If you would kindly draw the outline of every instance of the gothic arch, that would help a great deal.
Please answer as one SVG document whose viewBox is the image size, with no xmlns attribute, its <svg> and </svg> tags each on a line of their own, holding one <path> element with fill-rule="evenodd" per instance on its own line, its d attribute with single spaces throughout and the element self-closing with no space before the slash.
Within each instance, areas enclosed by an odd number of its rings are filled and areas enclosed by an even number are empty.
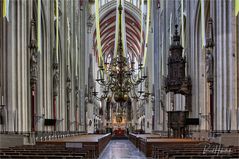
<svg viewBox="0 0 239 159">
<path fill-rule="evenodd" d="M 194 34 L 194 47 L 193 54 L 194 54 L 193 58 L 194 63 L 191 64 L 194 65 L 193 70 L 195 70 L 195 77 L 192 82 L 193 82 L 193 88 L 192 86 L 193 92 L 194 104 L 193 112 L 195 113 L 192 115 L 201 119 L 201 129 L 208 129 L 209 127 L 209 122 L 202 118 L 199 116 L 202 115 L 208 114 L 208 108 L 207 103 L 208 105 L 207 93 L 208 91 L 205 73 L 205 46 L 203 46 L 203 40 L 204 42 L 206 38 L 207 26 L 207 22 L 209 18 L 210 12 L 210 3 L 206 1 L 205 0 L 204 9 L 204 27 L 205 27 L 204 31 L 204 35 L 203 37 L 202 28 L 202 21 L 201 12 L 202 10 L 200 1 L 198 1 L 195 14 L 195 27 L 193 28 Z"/>
<path fill-rule="evenodd" d="M 102 6 L 100 9 L 100 22 L 101 36 L 102 40 L 101 42 L 103 54 L 111 54 L 114 47 L 114 40 L 115 36 L 114 36 L 116 20 L 116 1 L 110 1 Z M 125 2 L 125 8 L 126 18 L 125 16 L 126 22 L 126 33 L 127 47 L 129 52 L 136 57 L 138 57 L 141 55 L 139 54 L 140 48 L 140 11 L 137 7 L 132 4 L 128 2 Z M 93 36 L 93 47 L 95 55 L 99 54 L 98 53 L 96 47 L 96 32 L 95 23 L 92 27 L 94 31 Z M 106 24 L 110 23 L 110 25 Z M 132 40 L 132 36 L 134 40 Z"/>
</svg>

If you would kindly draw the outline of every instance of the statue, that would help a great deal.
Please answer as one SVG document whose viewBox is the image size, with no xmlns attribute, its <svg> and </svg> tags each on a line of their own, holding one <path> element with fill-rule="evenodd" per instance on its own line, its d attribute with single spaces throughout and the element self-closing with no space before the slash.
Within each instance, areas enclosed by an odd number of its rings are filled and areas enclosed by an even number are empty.
<svg viewBox="0 0 239 159">
<path fill-rule="evenodd" d="M 66 80 L 66 101 L 69 105 L 70 101 L 70 99 L 71 89 L 72 91 L 71 86 L 71 77 L 69 65 L 67 65 L 67 68 L 66 77 L 67 75 Z"/>
<path fill-rule="evenodd" d="M 34 49 L 33 51 L 30 58 L 30 69 L 31 81 L 33 82 L 37 80 L 37 71 L 38 67 L 37 62 L 37 53 Z"/>
<path fill-rule="evenodd" d="M 212 82 L 213 80 L 213 57 L 210 51 L 208 50 L 207 49 L 206 58 L 206 77 L 208 82 Z"/>
<path fill-rule="evenodd" d="M 59 76 L 59 71 L 57 70 L 53 70 L 55 71 L 53 77 L 53 91 L 55 96 L 57 96 L 58 92 Z"/>
<path fill-rule="evenodd" d="M 30 42 L 30 46 L 29 46 L 31 50 L 30 59 L 30 67 L 31 83 L 34 84 L 35 84 L 37 80 L 37 71 L 38 67 L 37 60 L 37 48 L 36 31 L 36 23 L 34 19 L 32 19 L 31 22 L 31 33 L 30 38 L 31 38 Z"/>
</svg>

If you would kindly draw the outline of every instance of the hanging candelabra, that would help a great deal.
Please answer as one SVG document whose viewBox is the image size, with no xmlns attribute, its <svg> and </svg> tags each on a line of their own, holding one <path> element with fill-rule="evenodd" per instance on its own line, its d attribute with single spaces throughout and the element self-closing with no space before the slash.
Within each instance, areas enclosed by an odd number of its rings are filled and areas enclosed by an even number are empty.
<svg viewBox="0 0 239 159">
<path fill-rule="evenodd" d="M 99 85 L 103 88 L 103 94 L 101 97 L 97 97 L 98 92 L 94 91 L 92 92 L 96 99 L 102 99 L 107 98 L 107 94 L 111 91 L 116 102 L 125 102 L 128 100 L 130 91 L 134 89 L 144 82 L 147 77 L 145 70 L 142 63 L 140 62 L 137 69 L 136 67 L 135 69 L 135 61 L 133 60 L 130 61 L 130 58 L 123 56 L 123 44 L 122 40 L 121 21 L 122 7 L 120 2 L 119 8 L 118 6 L 120 16 L 119 17 L 119 37 L 117 53 L 116 57 L 111 60 L 109 64 L 107 61 L 102 65 L 99 66 L 99 70 L 97 72 L 97 78 L 96 80 Z M 139 91 L 141 95 L 142 94 L 144 93 L 142 89 Z M 148 93 L 144 94 L 148 96 Z"/>
</svg>

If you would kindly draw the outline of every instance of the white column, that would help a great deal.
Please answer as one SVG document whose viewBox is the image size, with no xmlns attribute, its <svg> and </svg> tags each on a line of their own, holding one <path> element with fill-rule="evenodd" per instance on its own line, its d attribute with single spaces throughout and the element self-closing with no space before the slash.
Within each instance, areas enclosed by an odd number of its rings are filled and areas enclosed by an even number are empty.
<svg viewBox="0 0 239 159">
<path fill-rule="evenodd" d="M 12 8 L 10 11 L 10 18 L 12 21 L 12 23 L 10 23 L 7 25 L 6 25 L 3 27 L 6 31 L 2 33 L 9 37 L 6 43 L 3 42 L 3 48 L 4 52 L 7 56 L 6 55 L 7 63 L 7 77 L 8 81 L 6 81 L 7 83 L 7 90 L 8 88 L 7 95 L 7 103 L 6 101 L 8 113 L 7 117 L 8 117 L 7 125 L 7 129 L 8 131 L 12 131 L 17 130 L 16 127 L 17 126 L 16 119 L 16 103 L 17 105 L 16 98 L 16 81 L 17 83 L 16 74 L 16 55 L 15 57 L 17 47 L 16 44 L 16 32 L 17 18 L 15 17 L 16 13 L 16 2 L 14 1 L 10 1 L 10 8 Z M 11 46 L 9 45 L 10 43 L 11 45 Z"/>
<path fill-rule="evenodd" d="M 236 69 L 238 62 L 236 58 L 237 58 L 238 54 L 238 49 L 236 53 L 235 50 L 237 44 L 236 43 L 236 36 L 237 36 L 235 31 L 237 26 L 236 25 L 236 19 L 233 13 L 234 13 L 232 7 L 233 9 L 233 1 L 230 1 L 228 4 L 228 13 L 229 29 L 230 31 L 228 37 L 229 40 L 227 41 L 229 45 L 228 50 L 229 55 L 228 56 L 228 67 L 227 71 L 229 72 L 229 89 L 228 94 L 229 100 L 228 98 L 229 116 L 229 128 L 232 130 L 236 130 L 237 128 L 238 119 L 237 118 L 237 110 L 236 108 L 238 103 L 236 102 L 237 98 L 236 96 L 238 92 L 236 92 L 237 90 L 236 77 L 237 79 L 237 69 Z M 232 56 L 234 53 L 235 56 Z M 237 57 L 236 55 L 235 54 L 237 54 Z"/>
<path fill-rule="evenodd" d="M 204 115 L 206 115 L 206 108 L 205 110 L 207 100 L 206 99 L 206 87 L 207 85 L 206 80 L 205 63 L 205 56 L 206 52 L 203 44 L 199 46 L 202 47 L 202 48 L 200 52 L 198 52 L 199 54 L 199 61 L 198 65 L 199 73 L 198 79 L 199 77 L 198 84 L 198 88 L 199 90 L 197 98 L 198 98 L 198 106 L 199 108 L 198 113 Z M 207 120 L 205 118 L 201 118 L 200 120 L 200 129 L 205 130 L 205 128 Z M 200 119 L 200 117 L 197 113 L 197 118 L 198 116 Z"/>
<path fill-rule="evenodd" d="M 102 119 L 103 125 L 103 129 L 107 128 L 106 127 L 106 119 L 105 119 L 107 114 L 106 113 L 106 100 L 108 99 L 106 99 L 102 101 L 102 106 L 103 112 Z"/>
<path fill-rule="evenodd" d="M 215 60 L 217 64 L 216 65 L 215 72 L 216 70 L 216 78 L 217 82 L 216 87 L 216 91 L 214 92 L 216 96 L 217 101 L 216 104 L 217 110 L 216 115 L 217 113 L 216 126 L 216 130 L 221 130 L 223 129 L 222 124 L 223 124 L 222 117 L 222 111 L 223 113 L 222 104 L 223 104 L 222 101 L 222 88 L 223 84 L 222 75 L 222 69 L 223 71 L 222 63 L 223 59 L 222 58 L 222 38 L 222 12 L 221 1 L 218 1 L 216 4 L 216 17 L 217 25 L 216 35 L 218 35 L 216 41 L 219 41 L 215 44 L 218 45 L 214 48 L 216 48 L 215 53 L 216 56 Z"/>
<path fill-rule="evenodd" d="M 28 111 L 28 105 L 29 107 L 30 103 L 28 103 L 28 89 L 27 85 L 29 84 L 27 78 L 27 74 L 28 68 L 27 70 L 28 58 L 28 48 L 25 46 L 28 46 L 28 42 L 27 38 L 30 32 L 28 30 L 30 29 L 24 24 L 30 24 L 30 19 L 27 19 L 27 9 L 29 1 L 23 1 L 22 4 L 22 12 L 23 10 L 22 17 L 22 27 L 23 25 L 21 32 L 23 33 L 22 38 L 23 38 L 22 43 L 23 41 L 22 48 L 21 63 L 22 69 L 23 73 L 22 71 L 21 79 L 22 83 L 21 82 L 22 88 L 21 92 L 22 96 L 22 100 L 21 104 L 22 110 L 21 115 L 23 119 L 22 120 L 23 125 L 22 126 L 22 131 L 28 131 L 28 118 L 29 120 Z"/>
<path fill-rule="evenodd" d="M 87 116 L 86 122 L 87 124 L 87 133 L 94 133 L 94 115 L 93 117 L 94 110 L 93 112 L 94 108 L 94 104 L 88 103 L 87 104 L 87 114 L 86 112 Z"/>
<path fill-rule="evenodd" d="M 196 55 L 195 48 L 194 37 L 196 36 L 195 33 L 196 32 L 195 30 L 196 28 L 194 23 L 191 22 L 195 21 L 194 17 L 189 14 L 188 17 L 189 15 L 188 21 L 190 21 L 189 26 L 190 30 L 190 34 L 189 36 L 187 32 L 186 34 L 187 34 L 189 38 L 188 42 L 190 45 L 188 46 L 191 46 L 188 52 L 191 52 L 190 56 L 189 67 L 190 69 L 188 73 L 191 77 L 192 83 L 192 112 L 190 113 L 190 117 L 195 117 L 195 111 L 196 101 L 195 99 L 196 95 L 196 91 L 195 82 L 196 84 L 195 77 L 196 79 L 194 71 L 195 72 L 196 72 L 195 67 L 195 53 Z M 195 8 L 194 2 L 188 1 L 190 4 L 189 6 L 190 10 L 188 11 L 192 12 L 192 8 Z"/>
<path fill-rule="evenodd" d="M 132 102 L 132 110 L 133 114 L 132 112 L 133 117 L 132 118 L 132 124 L 134 127 L 137 121 L 136 116 L 137 112 L 136 108 L 137 110 L 136 105 L 137 104 L 136 100 L 133 99 Z"/>
<path fill-rule="evenodd" d="M 67 15 L 71 15 L 69 14 L 67 6 L 68 6 L 68 2 L 66 1 L 64 1 L 60 4 L 62 4 L 62 18 L 59 19 L 59 28 L 61 40 L 60 39 L 61 44 L 61 48 L 62 50 L 60 56 L 59 68 L 60 72 L 60 77 L 59 90 L 60 90 L 59 95 L 59 100 L 60 104 L 59 106 L 60 108 L 59 125 L 58 127 L 60 131 L 66 131 L 67 127 L 66 125 L 67 121 L 67 117 L 66 112 L 67 114 L 66 101 L 66 96 L 67 92 L 66 87 L 66 80 L 67 74 L 66 76 L 67 68 L 68 51 L 67 42 L 68 31 L 67 22 Z"/>
<path fill-rule="evenodd" d="M 152 103 L 149 97 L 149 101 L 145 103 L 145 133 L 151 133 L 152 131 Z"/>
<path fill-rule="evenodd" d="M 227 128 L 227 124 L 228 124 L 227 120 L 228 111 L 227 106 L 228 108 L 227 88 L 228 90 L 227 85 L 228 82 L 227 77 L 228 77 L 227 70 L 228 51 L 227 46 L 228 37 L 227 36 L 227 23 L 226 23 L 228 16 L 227 18 L 226 7 L 226 1 L 223 1 L 222 4 L 222 11 L 221 9 L 222 15 L 222 30 L 221 34 L 222 38 L 222 86 L 223 84 L 222 93 L 222 107 L 223 111 L 222 118 L 222 130 L 226 130 Z"/>
<path fill-rule="evenodd" d="M 87 43 L 86 45 L 87 39 L 87 28 L 86 24 L 87 14 L 86 4 L 84 4 L 83 9 L 82 11 L 81 9 L 80 18 L 81 27 L 80 30 L 80 57 L 78 58 L 82 59 L 80 61 L 80 73 L 79 75 L 80 81 L 81 97 L 80 99 L 81 101 L 80 107 L 81 111 L 81 117 L 80 115 L 81 121 L 81 130 L 82 132 L 85 128 L 85 121 L 86 123 L 88 122 L 84 120 L 86 119 L 85 110 L 85 103 L 84 98 L 85 98 L 84 94 L 85 90 L 85 79 L 88 78 L 86 71 L 87 68 L 88 70 L 88 66 L 84 65 L 87 63 L 85 62 L 87 51 Z"/>
<path fill-rule="evenodd" d="M 16 94 L 17 92 L 16 100 L 18 101 L 16 102 L 17 106 L 17 114 L 18 118 L 17 119 L 18 131 L 22 131 L 22 116 L 21 112 L 22 112 L 21 102 L 22 98 L 21 89 L 21 81 L 22 67 L 20 62 L 21 54 L 21 45 L 22 41 L 21 28 L 22 28 L 21 23 L 21 8 L 22 10 L 21 5 L 21 1 L 17 2 L 17 29 L 16 38 L 18 39 L 17 41 L 16 54 L 15 52 L 16 58 L 16 63 L 15 65 L 17 69 L 16 77 L 17 79 Z"/>
<path fill-rule="evenodd" d="M 71 32 L 71 44 L 70 48 L 71 56 L 70 55 L 71 59 L 71 86 L 72 90 L 71 95 L 70 112 L 70 130 L 73 131 L 75 130 L 75 110 L 76 112 L 75 107 L 75 42 L 76 36 L 75 29 L 74 24 L 75 26 L 75 2 L 77 1 L 70 1 L 70 15 L 69 13 L 70 19 L 69 17 Z"/>
<path fill-rule="evenodd" d="M 152 60 L 154 64 L 153 71 L 154 69 L 154 79 L 151 81 L 154 81 L 154 90 L 155 96 L 154 109 L 154 130 L 159 130 L 160 118 L 160 106 L 159 102 L 160 98 L 159 93 L 161 85 L 160 70 L 160 58 L 162 58 L 162 56 L 160 56 L 159 47 L 160 36 L 159 29 L 159 11 L 156 4 L 157 4 L 157 1 L 152 1 L 153 6 L 151 10 L 151 21 L 153 22 L 150 26 L 154 28 L 154 32 L 152 33 L 152 37 L 151 39 L 153 42 L 151 46 L 151 52 L 154 52 L 154 54 L 152 54 L 152 56 L 154 60 Z M 163 52 L 160 53 L 163 54 Z"/>
</svg>

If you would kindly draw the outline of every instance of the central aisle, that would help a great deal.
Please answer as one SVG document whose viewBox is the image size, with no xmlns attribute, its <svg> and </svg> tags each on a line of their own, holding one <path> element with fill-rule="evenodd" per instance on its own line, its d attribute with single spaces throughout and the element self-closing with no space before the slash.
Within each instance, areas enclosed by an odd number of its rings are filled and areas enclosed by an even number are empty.
<svg viewBox="0 0 239 159">
<path fill-rule="evenodd" d="M 138 150 L 129 140 L 111 140 L 108 145 L 107 145 L 105 149 L 101 154 L 99 158 L 100 159 L 146 159 L 146 158 L 143 153 Z"/>
</svg>

